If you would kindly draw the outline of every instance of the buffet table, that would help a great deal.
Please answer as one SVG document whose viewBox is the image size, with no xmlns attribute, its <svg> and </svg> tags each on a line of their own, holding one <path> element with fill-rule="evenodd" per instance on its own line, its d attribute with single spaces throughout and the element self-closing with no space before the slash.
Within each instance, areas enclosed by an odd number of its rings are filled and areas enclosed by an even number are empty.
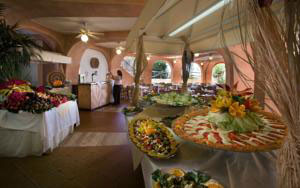
<svg viewBox="0 0 300 188">
<path fill-rule="evenodd" d="M 149 157 L 138 150 L 133 143 L 130 142 L 134 166 L 135 170 L 139 164 L 141 164 L 146 188 L 152 188 L 152 184 L 151 173 L 157 169 L 180 168 L 186 170 L 194 170 L 192 169 L 200 170 L 209 174 L 215 179 L 217 180 L 227 188 L 253 188 L 276 187 L 275 169 L 276 167 L 275 161 L 276 159 L 275 152 L 264 152 L 242 153 L 219 150 L 212 149 L 195 144 L 194 143 L 185 141 L 174 135 L 176 140 L 180 143 L 180 146 L 176 156 L 170 159 L 164 159 L 160 160 Z M 173 116 L 184 112 L 184 109 L 180 108 L 166 107 L 162 107 L 157 104 L 146 109 L 135 117 L 149 117 L 156 120 L 163 118 L 161 117 Z M 133 117 L 128 117 L 129 122 Z"/>
<path fill-rule="evenodd" d="M 21 112 L 17 114 L 9 112 L 5 110 L 0 110 L 0 156 L 23 157 L 33 155 L 39 156 L 48 151 L 51 151 L 59 145 L 69 134 L 73 132 L 74 125 L 78 126 L 80 123 L 79 113 L 77 103 L 76 101 L 69 101 L 56 108 L 54 108 L 41 114 L 34 114 L 26 112 Z"/>
</svg>

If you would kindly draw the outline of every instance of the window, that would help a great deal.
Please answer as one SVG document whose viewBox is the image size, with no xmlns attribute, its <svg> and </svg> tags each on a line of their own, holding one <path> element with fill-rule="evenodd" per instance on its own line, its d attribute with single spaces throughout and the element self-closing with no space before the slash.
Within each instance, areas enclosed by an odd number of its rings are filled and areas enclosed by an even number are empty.
<svg viewBox="0 0 300 188">
<path fill-rule="evenodd" d="M 222 64 L 218 64 L 213 67 L 212 72 L 212 83 L 215 84 L 225 84 L 226 80 L 226 72 L 225 65 L 223 62 Z"/>
<path fill-rule="evenodd" d="M 201 66 L 200 68 L 199 64 L 192 62 L 191 65 L 189 78 L 188 82 L 193 83 L 200 83 L 202 79 L 201 78 Z"/>
<path fill-rule="evenodd" d="M 167 62 L 163 61 L 158 61 L 153 64 L 152 73 L 152 83 L 171 83 L 171 68 L 169 64 Z"/>
<path fill-rule="evenodd" d="M 135 57 L 131 56 L 125 56 L 122 61 L 121 63 L 121 67 L 132 76 L 134 76 L 134 74 L 135 64 L 134 66 Z"/>
</svg>

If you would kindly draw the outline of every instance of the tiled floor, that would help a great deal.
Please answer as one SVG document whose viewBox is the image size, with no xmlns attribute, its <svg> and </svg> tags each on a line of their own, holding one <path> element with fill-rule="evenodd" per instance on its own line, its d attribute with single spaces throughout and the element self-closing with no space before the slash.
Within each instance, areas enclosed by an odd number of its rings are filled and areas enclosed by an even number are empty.
<svg viewBox="0 0 300 188">
<path fill-rule="evenodd" d="M 94 112 L 80 112 L 81 124 L 70 137 L 66 139 L 62 146 L 56 149 L 51 153 L 41 157 L 11 158 L 0 158 L 0 188 L 122 188 L 143 188 L 143 179 L 141 169 L 133 170 L 131 155 L 126 133 L 126 123 L 125 118 L 122 113 L 117 112 L 121 110 L 121 107 L 107 107 Z"/>
</svg>

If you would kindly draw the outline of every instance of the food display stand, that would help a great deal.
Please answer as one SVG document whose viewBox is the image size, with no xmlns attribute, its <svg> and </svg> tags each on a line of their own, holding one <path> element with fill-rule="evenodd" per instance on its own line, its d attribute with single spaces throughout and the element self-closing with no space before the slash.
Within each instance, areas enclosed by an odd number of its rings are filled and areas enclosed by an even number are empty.
<svg viewBox="0 0 300 188">
<path fill-rule="evenodd" d="M 237 188 L 241 187 L 245 188 L 276 187 L 275 169 L 276 167 L 275 161 L 276 159 L 274 151 L 270 152 L 255 152 L 245 153 L 226 151 L 213 149 L 201 146 L 194 143 L 183 140 L 174 134 L 174 138 L 181 144 L 175 157 L 168 159 L 155 159 L 150 157 L 138 150 L 134 144 L 130 142 L 134 166 L 135 170 L 139 164 L 141 164 L 146 188 L 152 188 L 153 182 L 151 179 L 151 174 L 157 169 L 180 168 L 186 170 L 192 170 L 194 169 L 206 172 L 212 176 L 217 180 L 225 187 Z M 159 105 L 153 105 L 144 110 L 143 112 L 134 117 L 127 117 L 128 122 L 134 118 L 148 117 L 152 119 L 159 120 L 165 117 L 183 113 L 185 109 L 170 107 L 163 107 Z"/>
<path fill-rule="evenodd" d="M 51 151 L 59 145 L 67 136 L 73 132 L 74 126 L 78 126 L 80 122 L 78 107 L 76 101 L 69 101 L 41 114 L 35 114 L 27 112 L 12 113 L 5 110 L 0 110 L 0 156 L 13 157 L 22 157 L 34 155 L 39 156 L 48 151 Z"/>
</svg>

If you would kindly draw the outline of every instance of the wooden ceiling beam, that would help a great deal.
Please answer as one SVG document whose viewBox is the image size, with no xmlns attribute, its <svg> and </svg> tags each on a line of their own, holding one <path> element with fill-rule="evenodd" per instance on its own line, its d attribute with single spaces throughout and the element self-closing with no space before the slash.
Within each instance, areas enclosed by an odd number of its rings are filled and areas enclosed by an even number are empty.
<svg viewBox="0 0 300 188">
<path fill-rule="evenodd" d="M 49 17 L 138 17 L 143 8 L 143 4 L 130 3 L 129 1 L 124 3 L 120 0 L 119 1 L 115 0 L 109 3 L 93 2 L 82 2 L 82 0 L 57 0 L 53 1 L 39 0 L 3 0 L 3 3 L 13 12 L 18 13 L 30 18 Z M 107 0 L 99 0 L 104 2 Z M 91 0 L 96 1 L 98 0 Z"/>
</svg>

